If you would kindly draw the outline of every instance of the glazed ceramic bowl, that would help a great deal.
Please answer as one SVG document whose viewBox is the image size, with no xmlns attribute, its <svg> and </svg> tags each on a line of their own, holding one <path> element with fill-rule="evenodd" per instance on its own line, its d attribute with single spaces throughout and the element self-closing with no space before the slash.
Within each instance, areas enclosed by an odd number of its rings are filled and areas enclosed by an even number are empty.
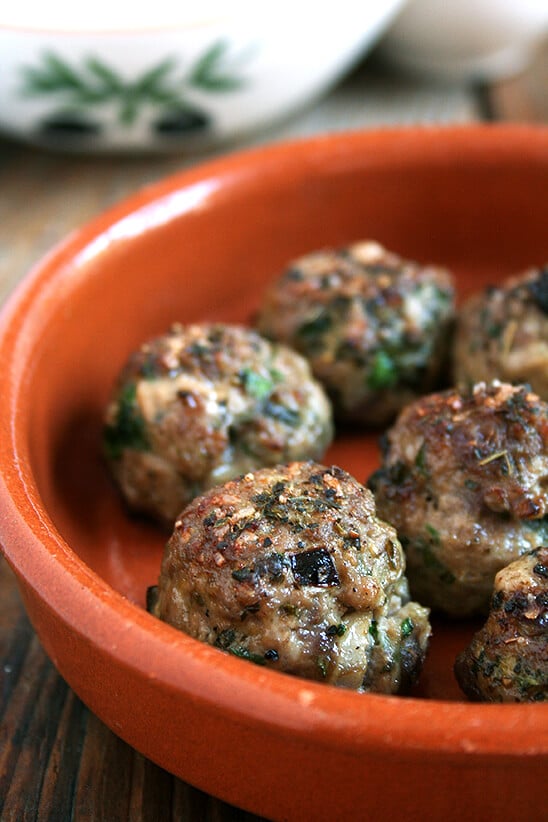
<svg viewBox="0 0 548 822">
<path fill-rule="evenodd" d="M 482 705 L 466 703 L 451 673 L 454 656 L 467 644 L 476 625 L 435 622 L 431 650 L 419 687 L 407 698 L 359 694 L 267 670 L 200 643 L 146 613 L 145 590 L 156 581 L 165 536 L 152 526 L 126 516 L 100 456 L 101 416 L 115 376 L 129 352 L 145 338 L 165 330 L 171 322 L 216 319 L 250 322 L 267 284 L 288 260 L 318 247 L 372 237 L 408 257 L 447 264 L 456 271 L 460 296 L 548 257 L 544 201 L 548 184 L 548 132 L 530 127 L 480 127 L 419 129 L 342 134 L 234 154 L 175 176 L 141 192 L 69 237 L 31 272 L 3 311 L 0 332 L 0 431 L 0 532 L 6 557 L 16 573 L 27 610 L 49 656 L 78 695 L 113 730 L 145 755 L 185 780 L 236 805 L 274 819 L 461 819 L 464 807 L 477 818 L 535 819 L 548 761 L 548 704 Z M 340 432 L 327 458 L 364 480 L 378 463 L 377 434 Z"/>
<path fill-rule="evenodd" d="M 472 81 L 491 81 L 517 74 L 527 68 L 539 46 L 548 35 L 548 5 L 545 0 L 447 0 L 441 4 L 438 0 L 407 0 L 383 41 L 382 52 L 404 69 L 445 78 Z"/>
<path fill-rule="evenodd" d="M 366 4 L 352 0 L 316 5 L 312 16 L 309 4 L 282 2 L 267 5 L 246 0 L 205 0 L 198 4 L 173 4 L 162 0 L 151 5 L 119 4 L 100 2 L 85 6 L 55 2 L 46 4 L 25 0 L 4 10 L 0 16 L 0 127 L 11 135 L 54 148 L 87 151 L 199 151 L 267 126 L 310 103 L 334 84 L 373 43 L 387 25 L 403 0 L 387 0 Z"/>
</svg>

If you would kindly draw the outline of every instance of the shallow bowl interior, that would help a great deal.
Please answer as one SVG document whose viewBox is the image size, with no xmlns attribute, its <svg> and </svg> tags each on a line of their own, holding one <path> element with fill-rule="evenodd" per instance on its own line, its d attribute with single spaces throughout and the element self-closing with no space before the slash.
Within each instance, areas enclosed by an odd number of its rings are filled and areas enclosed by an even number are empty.
<svg viewBox="0 0 548 822">
<path fill-rule="evenodd" d="M 158 183 L 81 229 L 37 266 L 3 311 L 0 343 L 4 367 L 0 376 L 1 537 L 5 553 L 17 574 L 27 609 L 48 653 L 76 692 L 111 728 L 152 759 L 193 784 L 251 810 L 274 818 L 342 818 L 358 807 L 380 819 L 393 817 L 404 801 L 409 813 L 456 819 L 456 801 L 465 797 L 483 809 L 507 811 L 519 794 L 521 811 L 535 808 L 533 784 L 542 775 L 548 751 L 547 705 L 486 706 L 465 703 L 452 676 L 452 661 L 477 626 L 435 622 L 432 649 L 420 685 L 410 699 L 360 695 L 267 671 L 202 645 L 151 618 L 144 609 L 146 587 L 156 581 L 165 535 L 143 521 L 129 518 L 109 480 L 99 452 L 101 415 L 116 375 L 127 354 L 145 338 L 165 330 L 171 322 L 218 319 L 250 323 L 268 281 L 293 257 L 323 246 L 372 237 L 406 257 L 449 265 L 457 276 L 459 297 L 548 258 L 544 199 L 548 188 L 548 138 L 545 130 L 523 127 L 471 127 L 367 132 L 325 137 L 230 156 Z M 377 433 L 340 433 L 327 456 L 363 481 L 378 464 Z M 432 779 L 433 789 L 422 795 L 414 785 Z M 376 792 L 384 784 L 382 810 Z"/>
</svg>

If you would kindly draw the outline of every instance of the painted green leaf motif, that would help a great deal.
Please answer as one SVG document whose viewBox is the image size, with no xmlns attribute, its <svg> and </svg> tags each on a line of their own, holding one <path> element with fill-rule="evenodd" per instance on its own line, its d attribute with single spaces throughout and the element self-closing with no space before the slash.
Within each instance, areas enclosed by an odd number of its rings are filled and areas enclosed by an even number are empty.
<svg viewBox="0 0 548 822">
<path fill-rule="evenodd" d="M 122 85 L 113 72 L 94 58 L 88 58 L 85 62 L 83 69 L 78 72 L 54 54 L 46 53 L 43 58 L 41 67 L 23 68 L 23 80 L 22 93 L 28 96 L 34 96 L 55 95 L 65 100 L 67 104 L 78 105 L 104 103 L 116 97 L 122 89 Z"/>
<path fill-rule="evenodd" d="M 109 93 L 114 95 L 120 92 L 123 88 L 123 83 L 115 72 L 95 57 L 91 57 L 87 59 L 85 64 L 90 73 L 94 75 L 103 86 L 105 93 Z"/>
<path fill-rule="evenodd" d="M 239 88 L 242 84 L 241 78 L 230 74 L 223 64 L 227 54 L 228 46 L 224 41 L 219 41 L 211 46 L 197 61 L 189 74 L 188 80 L 191 85 L 206 91 L 229 91 Z"/>
<path fill-rule="evenodd" d="M 55 118 L 68 110 L 84 110 L 90 106 L 98 108 L 107 104 L 114 105 L 121 126 L 129 126 L 139 117 L 144 107 L 156 109 L 158 120 L 163 126 L 154 129 L 158 134 L 184 132 L 186 123 L 193 130 L 210 126 L 210 117 L 188 98 L 189 90 L 194 89 L 211 94 L 234 91 L 246 84 L 244 79 L 233 72 L 228 64 L 229 44 L 219 41 L 208 47 L 184 75 L 178 74 L 178 61 L 172 55 L 148 69 L 135 79 L 128 80 L 101 59 L 91 54 L 78 65 L 72 65 L 52 52 L 45 52 L 36 66 L 24 66 L 21 71 L 21 94 L 28 97 L 52 98 L 61 108 L 49 114 L 49 118 Z"/>
<path fill-rule="evenodd" d="M 155 95 L 164 92 L 163 87 L 164 82 L 168 75 L 172 73 L 176 67 L 176 62 L 173 57 L 169 57 L 145 73 L 135 82 L 135 89 L 143 94 Z"/>
<path fill-rule="evenodd" d="M 79 91 L 83 90 L 84 86 L 77 74 L 63 61 L 52 53 L 47 53 L 44 58 L 44 69 L 41 74 L 41 78 L 45 86 L 53 90 L 57 87 Z M 39 72 L 36 79 L 40 79 Z"/>
</svg>

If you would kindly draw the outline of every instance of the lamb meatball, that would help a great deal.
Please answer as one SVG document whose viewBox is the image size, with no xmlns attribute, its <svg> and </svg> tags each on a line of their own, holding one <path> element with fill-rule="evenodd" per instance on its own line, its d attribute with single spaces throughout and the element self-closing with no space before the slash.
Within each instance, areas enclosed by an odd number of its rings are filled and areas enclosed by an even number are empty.
<svg viewBox="0 0 548 822">
<path fill-rule="evenodd" d="M 336 417 L 343 421 L 361 424 L 379 425 L 391 420 L 402 407 L 417 396 L 437 387 L 446 359 L 453 308 L 453 287 L 451 275 L 444 269 L 406 261 L 374 242 L 366 241 L 342 249 L 318 251 L 294 261 L 268 291 L 258 319 L 258 328 L 268 337 L 285 342 L 306 356 L 316 377 L 323 383 L 332 399 Z"/>
<path fill-rule="evenodd" d="M 516 387 L 494 381 L 490 386 L 482 383 L 463 395 L 453 389 L 422 398 L 404 410 L 386 437 L 382 467 L 370 478 L 369 485 L 375 494 L 379 515 L 395 526 L 407 556 L 408 576 L 413 596 L 428 605 L 452 616 L 464 616 L 487 612 L 495 574 L 503 567 L 528 551 L 548 542 L 548 405 L 524 387 Z"/>
<path fill-rule="evenodd" d="M 176 516 L 191 499 L 206 489 L 256 467 L 296 459 L 320 458 L 333 437 L 330 404 L 321 386 L 312 378 L 308 364 L 301 356 L 282 345 L 273 344 L 263 339 L 254 331 L 237 326 L 205 325 L 173 326 L 167 334 L 146 343 L 131 356 L 121 375 L 106 416 L 105 445 L 112 472 L 127 502 L 132 509 L 148 513 L 172 528 Z"/>
<path fill-rule="evenodd" d="M 155 613 L 164 620 L 196 638 L 238 656 L 290 674 L 362 691 L 393 693 L 407 689 L 419 675 L 430 634 L 427 609 L 410 600 L 404 570 L 404 557 L 394 529 L 377 518 L 372 494 L 343 470 L 310 462 L 299 462 L 249 473 L 212 490 L 192 502 L 179 517 L 163 558 Z"/>
<path fill-rule="evenodd" d="M 548 547 L 544 546 L 529 552 L 500 571 L 496 576 L 491 608 L 486 624 L 474 637 L 470 645 L 457 659 L 455 666 L 456 677 L 464 692 L 473 700 L 496 702 L 538 702 L 548 700 Z"/>
<path fill-rule="evenodd" d="M 482 380 L 488 381 L 497 378 L 512 383 L 528 383 L 542 399 L 548 400 L 548 266 L 541 269 L 531 270 L 517 277 L 510 279 L 501 287 L 490 287 L 480 294 L 473 296 L 462 308 L 458 316 L 454 347 L 454 372 L 456 381 L 469 384 Z"/>
</svg>

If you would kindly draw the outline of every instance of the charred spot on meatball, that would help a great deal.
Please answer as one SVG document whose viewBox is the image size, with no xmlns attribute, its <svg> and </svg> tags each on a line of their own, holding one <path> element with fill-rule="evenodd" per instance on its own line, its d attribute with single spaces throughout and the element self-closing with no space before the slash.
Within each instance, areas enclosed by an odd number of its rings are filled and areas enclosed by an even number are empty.
<svg viewBox="0 0 548 822">
<path fill-rule="evenodd" d="M 532 269 L 507 280 L 501 287 L 491 287 L 472 297 L 463 305 L 457 316 L 453 355 L 453 369 L 456 382 L 466 384 L 497 379 L 513 383 L 527 383 L 543 400 L 548 400 L 548 266 L 543 268 Z"/>
<path fill-rule="evenodd" d="M 496 575 L 490 611 L 486 623 L 474 636 L 468 648 L 459 655 L 455 663 L 455 674 L 461 688 L 468 697 L 475 701 L 500 702 L 542 702 L 548 700 L 548 546 L 542 546 L 527 553 L 504 568 Z"/>
<path fill-rule="evenodd" d="M 495 575 L 500 569 L 526 552 L 548 542 L 548 406 L 526 387 L 494 382 L 488 386 L 482 382 L 466 393 L 453 389 L 424 397 L 405 409 L 387 435 L 381 467 L 368 481 L 375 495 L 379 515 L 395 527 L 407 555 L 407 571 L 413 596 L 433 608 L 455 617 L 486 613 Z"/>
<path fill-rule="evenodd" d="M 195 499 L 181 514 L 165 550 L 154 614 L 195 638 L 237 656 L 289 674 L 361 691 L 396 693 L 406 691 L 416 681 L 422 666 L 430 634 L 428 610 L 409 598 L 403 553 L 394 529 L 376 517 L 373 495 L 342 469 L 311 462 L 297 462 L 250 472 Z"/>
<path fill-rule="evenodd" d="M 306 360 L 285 346 L 271 343 L 251 329 L 221 324 L 197 324 L 188 326 L 174 325 L 167 334 L 147 342 L 130 357 L 120 376 L 106 414 L 104 433 L 104 449 L 113 475 L 129 508 L 152 516 L 171 529 L 178 513 L 194 497 L 208 488 L 261 465 L 271 465 L 295 459 L 321 458 L 332 438 L 333 431 L 330 404 L 322 387 L 312 376 Z"/>
<path fill-rule="evenodd" d="M 447 270 L 406 261 L 374 242 L 365 241 L 341 249 L 317 251 L 294 261 L 268 291 L 258 317 L 258 327 L 265 336 L 287 343 L 303 354 L 310 362 L 313 373 L 325 386 L 333 402 L 336 417 L 344 422 L 378 426 L 391 420 L 408 401 L 439 386 L 448 353 L 449 332 L 453 317 L 454 291 L 452 277 Z"/>
</svg>

